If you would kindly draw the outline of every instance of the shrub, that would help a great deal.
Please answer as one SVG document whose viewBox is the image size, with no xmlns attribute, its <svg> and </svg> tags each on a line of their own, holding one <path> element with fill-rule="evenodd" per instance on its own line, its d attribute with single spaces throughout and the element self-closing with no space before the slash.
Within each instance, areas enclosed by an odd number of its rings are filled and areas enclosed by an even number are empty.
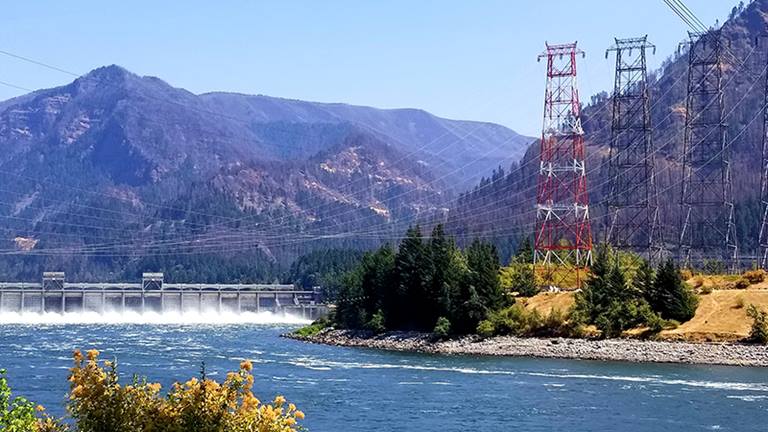
<svg viewBox="0 0 768 432">
<path fill-rule="evenodd" d="M 494 336 L 496 329 L 494 323 L 487 319 L 482 321 L 478 325 L 476 330 L 477 334 L 483 337 L 489 337 Z"/>
<path fill-rule="evenodd" d="M 536 284 L 535 279 L 535 274 L 532 265 L 525 263 L 513 263 L 507 271 L 509 274 L 509 289 L 521 296 L 526 297 L 531 297 L 539 293 L 539 288 Z"/>
<path fill-rule="evenodd" d="M 0 430 L 6 431 L 16 431 L 20 432 L 31 431 L 35 429 L 38 420 L 35 414 L 35 407 L 33 403 L 21 397 L 11 398 L 11 389 L 7 381 L 5 369 L 0 369 Z"/>
<path fill-rule="evenodd" d="M 680 326 L 680 322 L 676 320 L 672 319 L 670 320 L 663 320 L 662 322 L 664 329 L 669 330 L 675 329 L 679 327 Z"/>
<path fill-rule="evenodd" d="M 741 277 L 733 283 L 735 284 L 733 285 L 735 289 L 744 289 L 748 288 L 751 284 L 749 280 L 745 277 Z"/>
<path fill-rule="evenodd" d="M 246 360 L 242 362 L 238 371 L 228 373 L 225 380 L 221 383 L 208 379 L 203 372 L 200 379 L 192 379 L 183 384 L 175 383 L 166 396 L 160 394 L 161 385 L 134 378 L 132 384 L 123 386 L 119 382 L 116 363 L 106 361 L 100 364 L 97 350 L 90 350 L 85 359 L 79 351 L 74 352 L 75 364 L 71 371 L 70 380 L 69 410 L 76 422 L 78 432 L 117 431 L 122 432 L 163 431 L 192 431 L 231 432 L 256 430 L 273 432 L 297 430 L 296 421 L 304 418 L 304 414 L 279 396 L 270 404 L 261 403 L 250 391 L 255 377 L 251 374 L 252 364 Z"/>
<path fill-rule="evenodd" d="M 701 276 L 694 276 L 692 282 L 692 286 L 695 288 L 701 288 L 704 284 L 704 278 Z"/>
<path fill-rule="evenodd" d="M 384 313 L 380 310 L 373 314 L 371 318 L 366 325 L 366 328 L 376 334 L 382 333 L 386 331 L 385 320 Z"/>
<path fill-rule="evenodd" d="M 536 310 L 529 311 L 522 304 L 516 304 L 502 310 L 490 313 L 487 319 L 480 322 L 477 328 L 477 333 L 485 337 L 500 335 L 550 337 L 572 337 L 581 335 L 582 329 L 575 320 L 570 320 L 567 314 L 558 309 L 552 309 L 548 315 L 544 316 Z"/>
<path fill-rule="evenodd" d="M 736 298 L 736 302 L 734 306 L 735 309 L 741 309 L 745 307 L 745 301 L 744 299 L 741 295 Z"/>
<path fill-rule="evenodd" d="M 765 279 L 765 272 L 761 269 L 754 270 L 748 271 L 743 274 L 743 277 L 751 283 L 749 284 L 757 284 L 763 282 Z"/>
<path fill-rule="evenodd" d="M 440 339 L 446 339 L 450 334 L 451 330 L 451 326 L 450 322 L 447 318 L 443 317 L 439 317 L 434 328 L 433 332 L 434 336 Z"/>
<path fill-rule="evenodd" d="M 705 295 L 711 294 L 713 291 L 713 287 L 711 286 L 705 286 L 701 288 L 701 293 Z"/>
<path fill-rule="evenodd" d="M 608 309 L 597 317 L 595 321 L 596 327 L 600 330 L 603 337 L 612 338 L 621 336 L 623 331 L 641 326 L 658 327 L 657 323 L 660 319 L 645 300 L 639 299 L 634 299 L 628 301 L 612 303 Z"/>
<path fill-rule="evenodd" d="M 134 376 L 131 384 L 122 386 L 119 382 L 116 363 L 107 361 L 99 362 L 97 350 L 91 350 L 84 357 L 78 349 L 74 354 L 75 363 L 69 378 L 70 386 L 67 409 L 74 421 L 73 430 L 80 432 L 130 432 L 169 431 L 244 432 L 248 431 L 273 432 L 292 432 L 303 429 L 296 423 L 305 416 L 281 396 L 277 396 L 272 403 L 266 404 L 259 401 L 251 391 L 253 385 L 252 364 L 248 361 L 241 362 L 239 370 L 228 374 L 222 384 L 207 378 L 203 369 L 200 380 L 193 378 L 183 384 L 175 383 L 166 396 L 160 394 L 161 385 Z M 62 420 L 54 419 L 44 414 L 44 409 L 22 398 L 11 399 L 11 392 L 5 377 L 5 371 L 0 371 L 0 430 L 11 432 L 69 432 L 69 426 Z"/>
<path fill-rule="evenodd" d="M 693 276 L 693 274 L 691 270 L 689 269 L 681 269 L 680 272 L 680 276 L 683 281 L 685 281 L 690 280 Z"/>
<path fill-rule="evenodd" d="M 749 340 L 755 343 L 766 344 L 768 343 L 768 314 L 766 311 L 759 309 L 754 305 L 750 304 L 747 310 L 747 314 L 753 321 L 749 336 Z"/>
<path fill-rule="evenodd" d="M 482 321 L 478 326 L 478 332 L 486 336 L 499 335 L 507 335 L 522 336 L 528 333 L 530 316 L 522 305 L 516 304 L 512 306 L 498 311 L 494 311 L 489 314 L 486 320 Z"/>
<path fill-rule="evenodd" d="M 323 330 L 332 326 L 333 325 L 332 321 L 325 317 L 316 320 L 311 324 L 300 328 L 293 332 L 296 335 L 306 337 L 313 336 L 317 334 Z"/>
</svg>

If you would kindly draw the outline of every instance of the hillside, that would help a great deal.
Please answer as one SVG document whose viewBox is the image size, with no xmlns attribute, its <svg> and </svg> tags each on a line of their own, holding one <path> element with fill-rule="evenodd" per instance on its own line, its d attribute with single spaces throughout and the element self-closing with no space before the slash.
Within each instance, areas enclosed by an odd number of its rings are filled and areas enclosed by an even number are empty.
<svg viewBox="0 0 768 432">
<path fill-rule="evenodd" d="M 768 0 L 756 0 L 732 16 L 721 28 L 730 50 L 725 57 L 724 78 L 725 107 L 727 128 L 726 141 L 731 151 L 732 174 L 739 246 L 745 255 L 755 251 L 759 217 L 759 184 L 762 119 L 759 112 L 763 104 L 765 83 L 765 41 L 756 47 L 754 41 L 764 34 L 768 17 Z M 514 163 L 509 171 L 497 174 L 477 185 L 474 190 L 462 196 L 450 216 L 450 231 L 467 237 L 491 235 L 508 257 L 521 237 L 533 235 L 534 208 L 538 167 L 538 144 L 531 145 L 519 165 Z M 674 247 L 678 232 L 682 152 L 685 119 L 684 112 L 688 63 L 687 52 L 682 50 L 671 55 L 659 70 L 649 73 L 652 123 L 654 129 L 655 157 L 660 206 L 665 238 L 669 247 Z M 604 165 L 608 151 L 612 110 L 612 98 L 605 92 L 583 100 L 582 120 L 585 132 L 591 221 L 595 240 L 602 239 L 606 220 L 604 202 L 607 189 L 607 170 Z M 613 69 L 605 65 L 605 85 L 609 92 L 614 74 Z M 681 26 L 680 38 L 686 37 Z M 648 40 L 654 41 L 651 33 Z"/>
<path fill-rule="evenodd" d="M 224 93 L 196 95 L 152 77 L 140 77 L 115 65 L 97 69 L 65 86 L 38 91 L 0 103 L 0 215 L 0 249 L 7 257 L 0 262 L 1 275 L 36 280 L 43 269 L 65 269 L 73 278 L 135 277 L 144 269 L 165 270 L 186 279 L 231 280 L 263 280 L 274 276 L 273 268 L 284 268 L 293 257 L 319 247 L 338 246 L 371 247 L 403 230 L 410 222 L 443 217 L 450 197 L 485 171 L 519 157 L 530 140 L 498 125 L 442 119 L 416 109 L 389 110 Z"/>
<path fill-rule="evenodd" d="M 695 315 L 691 320 L 682 324 L 678 328 L 662 331 L 660 335 L 661 339 L 698 342 L 713 341 L 737 341 L 746 338 L 749 334 L 752 321 L 747 315 L 747 308 L 751 303 L 762 309 L 768 308 L 768 292 L 764 283 L 743 290 L 731 289 L 716 290 L 709 294 L 701 295 L 699 305 Z M 546 316 L 554 309 L 567 312 L 574 303 L 574 294 L 569 292 L 555 293 L 545 293 L 538 294 L 527 301 L 526 306 Z"/>
</svg>

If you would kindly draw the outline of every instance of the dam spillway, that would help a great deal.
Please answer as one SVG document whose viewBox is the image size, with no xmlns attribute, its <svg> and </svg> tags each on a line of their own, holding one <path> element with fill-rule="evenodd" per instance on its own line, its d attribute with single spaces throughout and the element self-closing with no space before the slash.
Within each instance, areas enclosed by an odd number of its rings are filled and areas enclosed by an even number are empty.
<svg viewBox="0 0 768 432">
<path fill-rule="evenodd" d="M 189 313 L 201 313 L 205 311 L 215 311 L 219 313 L 253 313 L 270 312 L 278 314 L 287 314 L 309 320 L 315 319 L 327 313 L 327 305 L 320 303 L 317 289 L 308 290 L 285 284 L 221 284 L 199 283 L 164 283 L 162 273 L 145 273 L 141 283 L 118 282 L 65 282 L 63 272 L 45 272 L 42 282 L 0 282 L 0 313 L 55 313 L 120 312 Z"/>
</svg>

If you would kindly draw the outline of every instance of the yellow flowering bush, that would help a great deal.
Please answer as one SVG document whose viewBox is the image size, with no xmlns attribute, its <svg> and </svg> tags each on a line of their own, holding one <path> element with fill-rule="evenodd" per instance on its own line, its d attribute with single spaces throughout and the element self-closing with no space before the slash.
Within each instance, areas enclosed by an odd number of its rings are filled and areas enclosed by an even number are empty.
<svg viewBox="0 0 768 432">
<path fill-rule="evenodd" d="M 185 383 L 175 383 L 164 397 L 161 392 L 161 385 L 134 376 L 131 384 L 123 385 L 119 382 L 116 362 L 99 361 L 99 351 L 91 350 L 84 355 L 79 350 L 74 352 L 74 366 L 69 377 L 70 385 L 68 410 L 74 421 L 75 431 L 83 432 L 289 432 L 304 430 L 297 422 L 304 419 L 304 414 L 282 396 L 278 396 L 270 403 L 262 403 L 251 391 L 254 381 L 251 361 L 242 361 L 237 371 L 228 373 L 224 381 L 219 383 L 206 377 L 204 371 L 199 379 L 193 378 Z M 33 413 L 33 406 L 30 402 L 22 401 L 24 412 L 16 417 L 26 419 L 23 427 L 6 429 L 9 431 L 64 432 L 70 429 L 63 421 L 54 419 L 44 414 L 42 406 L 37 408 L 37 417 Z"/>
<path fill-rule="evenodd" d="M 251 391 L 254 381 L 251 362 L 243 361 L 236 372 L 230 372 L 222 383 L 206 378 L 203 372 L 200 379 L 193 378 L 185 383 L 175 383 L 166 396 L 162 396 L 160 384 L 134 378 L 132 384 L 123 386 L 119 382 L 116 363 L 107 361 L 99 363 L 99 351 L 91 350 L 84 355 L 77 350 L 74 355 L 75 363 L 70 376 L 71 388 L 69 410 L 76 422 L 78 431 L 83 432 L 115 431 L 120 432 L 146 431 L 185 432 L 191 431 L 224 432 L 256 431 L 261 432 L 288 432 L 301 430 L 297 423 L 305 415 L 280 395 L 271 403 L 262 403 Z"/>
</svg>

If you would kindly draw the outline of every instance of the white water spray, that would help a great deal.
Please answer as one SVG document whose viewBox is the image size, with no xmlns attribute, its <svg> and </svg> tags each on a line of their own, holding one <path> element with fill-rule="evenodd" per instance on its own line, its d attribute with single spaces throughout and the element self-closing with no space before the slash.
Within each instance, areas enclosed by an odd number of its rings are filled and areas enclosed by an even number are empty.
<svg viewBox="0 0 768 432">
<path fill-rule="evenodd" d="M 202 325 L 267 324 L 307 324 L 312 321 L 294 315 L 268 312 L 238 312 L 199 311 L 187 311 L 183 313 L 175 312 L 148 312 L 142 313 L 135 311 L 115 311 L 102 313 L 96 312 L 83 312 L 62 314 L 53 312 L 43 313 L 26 312 L 22 313 L 6 311 L 0 312 L 0 325 L 7 324 L 42 325 L 99 324 L 136 324 L 159 325 L 167 324 L 180 325 Z"/>
</svg>

